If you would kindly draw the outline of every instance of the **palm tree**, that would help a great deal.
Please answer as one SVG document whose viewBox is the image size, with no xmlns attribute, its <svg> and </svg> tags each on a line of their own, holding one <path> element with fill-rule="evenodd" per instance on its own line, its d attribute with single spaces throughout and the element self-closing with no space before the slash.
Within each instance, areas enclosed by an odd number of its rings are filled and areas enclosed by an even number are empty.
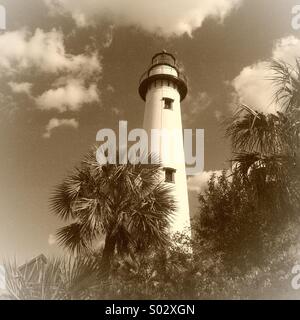
<svg viewBox="0 0 300 320">
<path fill-rule="evenodd" d="M 300 59 L 296 59 L 296 62 L 294 66 L 283 61 L 278 61 L 274 60 L 271 64 L 271 71 L 273 72 L 273 76 L 269 79 L 273 82 L 275 89 L 275 102 L 280 103 L 286 113 L 295 113 L 295 115 L 299 117 L 300 105 Z"/>
<path fill-rule="evenodd" d="M 271 193 L 270 187 L 274 188 L 289 202 L 295 200 L 299 202 L 299 171 L 300 123 L 299 119 L 300 103 L 300 63 L 297 59 L 295 67 L 279 61 L 273 61 L 271 65 L 272 77 L 270 78 L 273 82 L 275 89 L 274 102 L 278 104 L 282 111 L 275 114 L 265 114 L 252 109 L 243 104 L 230 120 L 226 133 L 231 138 L 233 151 L 235 155 L 233 158 L 235 172 L 239 173 L 245 182 L 249 182 L 252 186 L 255 182 L 258 197 Z M 271 200 L 272 204 L 278 203 Z M 282 200 L 277 197 L 276 200 Z"/>
<path fill-rule="evenodd" d="M 282 61 L 272 61 L 270 67 L 272 74 L 270 78 L 275 90 L 274 97 L 274 101 L 282 111 L 275 114 L 266 114 L 256 111 L 243 104 L 230 120 L 227 130 L 227 134 L 232 140 L 233 149 L 251 152 L 255 151 L 264 154 L 286 154 L 291 155 L 298 151 L 300 144 L 299 136 L 300 126 L 300 60 L 296 60 L 295 67 Z"/>
<path fill-rule="evenodd" d="M 226 133 L 231 139 L 234 153 L 236 151 L 257 152 L 265 155 L 284 154 L 293 155 L 299 146 L 299 133 L 300 123 L 298 123 L 287 113 L 278 112 L 275 114 L 265 114 L 261 112 L 258 112 L 245 105 L 241 105 L 239 109 L 230 120 Z"/>
<path fill-rule="evenodd" d="M 274 114 L 267 114 L 257 111 L 246 105 L 240 105 L 238 111 L 228 120 L 226 134 L 231 140 L 233 154 L 232 159 L 233 165 L 230 173 L 224 172 L 221 177 L 212 176 L 207 189 L 199 198 L 200 208 L 200 213 L 195 230 L 201 248 L 210 253 L 219 254 L 227 269 L 231 272 L 234 266 L 244 271 L 253 266 L 264 267 L 267 260 L 286 253 L 292 244 L 299 240 L 300 181 L 299 162 L 300 125 L 299 120 L 299 108 L 300 68 L 299 62 L 294 69 L 281 62 L 273 62 L 271 66 L 272 78 L 276 91 L 274 99 L 281 111 Z"/>
<path fill-rule="evenodd" d="M 102 270 L 107 276 L 110 272 L 115 249 L 119 254 L 130 254 L 134 259 L 134 252 L 146 250 L 150 248 L 162 248 L 168 244 L 169 236 L 169 224 L 176 207 L 171 191 L 171 187 L 162 182 L 161 177 L 162 170 L 160 164 L 146 165 L 140 164 L 112 164 L 100 165 L 96 159 L 96 150 L 91 150 L 79 166 L 56 189 L 51 200 L 51 206 L 54 213 L 64 221 L 74 220 L 71 224 L 58 230 L 57 237 L 60 244 L 77 254 L 92 253 L 97 243 L 104 238 L 104 246 L 100 264 Z"/>
</svg>

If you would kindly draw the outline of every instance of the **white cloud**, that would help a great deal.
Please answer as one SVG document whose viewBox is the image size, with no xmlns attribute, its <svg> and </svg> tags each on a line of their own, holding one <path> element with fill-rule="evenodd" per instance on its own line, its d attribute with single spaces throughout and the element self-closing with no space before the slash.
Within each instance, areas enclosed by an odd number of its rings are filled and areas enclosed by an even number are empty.
<svg viewBox="0 0 300 320">
<path fill-rule="evenodd" d="M 51 246 L 55 245 L 57 242 L 56 236 L 52 234 L 50 234 L 48 238 L 48 244 Z"/>
<path fill-rule="evenodd" d="M 8 84 L 12 91 L 12 92 L 17 93 L 23 93 L 29 95 L 27 96 L 31 96 L 31 90 L 33 85 L 31 83 L 25 82 L 19 83 L 13 82 L 9 82 Z"/>
<path fill-rule="evenodd" d="M 56 13 L 65 14 L 70 13 L 79 27 L 83 27 L 96 24 L 104 20 L 103 18 L 108 19 L 117 26 L 137 25 L 147 31 L 154 32 L 166 36 L 187 34 L 191 35 L 193 31 L 201 26 L 204 20 L 208 17 L 213 17 L 218 20 L 222 20 L 233 9 L 240 4 L 242 0 L 167 0 L 154 0 L 150 1 L 132 0 L 57 0 L 44 0 L 50 8 L 52 13 Z"/>
<path fill-rule="evenodd" d="M 58 128 L 60 127 L 64 127 L 77 129 L 79 126 L 79 124 L 77 120 L 75 119 L 60 119 L 54 118 L 50 120 L 46 127 L 46 131 L 43 136 L 45 138 L 50 138 L 53 130 Z M 49 238 L 50 240 L 50 237 Z"/>
<path fill-rule="evenodd" d="M 54 109 L 63 112 L 68 110 L 77 111 L 81 109 L 84 104 L 99 101 L 99 93 L 97 89 L 96 83 L 102 71 L 101 61 L 96 53 L 75 55 L 67 53 L 64 42 L 64 37 L 61 31 L 53 30 L 49 32 L 45 32 L 38 28 L 33 35 L 26 30 L 22 30 L 0 34 L 0 66 L 2 74 L 8 76 L 13 79 L 17 75 L 19 79 L 21 73 L 34 67 L 38 72 L 47 73 L 53 73 L 59 76 L 58 80 L 53 84 L 51 89 L 46 91 L 37 97 L 32 97 L 31 94 L 32 84 L 25 82 L 17 82 L 11 81 L 8 83 L 11 89 L 15 93 L 24 93 L 31 97 L 35 100 L 39 109 L 44 110 Z"/>
<path fill-rule="evenodd" d="M 78 111 L 82 108 L 84 104 L 87 104 L 100 101 L 99 93 L 97 87 L 96 83 L 92 83 L 87 88 L 82 81 L 75 79 L 68 79 L 63 86 L 56 87 L 45 92 L 43 94 L 36 98 L 36 103 L 38 107 L 42 110 L 56 110 L 60 112 L 60 113 L 68 111 Z"/>
<path fill-rule="evenodd" d="M 237 102 L 244 103 L 260 111 L 272 113 L 276 112 L 276 106 L 272 103 L 274 98 L 274 90 L 270 81 L 268 78 L 270 78 L 270 71 L 266 62 L 261 62 L 254 65 L 246 67 L 242 70 L 238 77 L 233 80 L 233 85 L 237 94 Z"/>
<path fill-rule="evenodd" d="M 188 187 L 189 191 L 193 191 L 199 193 L 200 193 L 206 190 L 208 186 L 207 184 L 213 174 L 215 174 L 217 177 L 222 175 L 222 171 L 204 171 L 188 179 Z"/>
<path fill-rule="evenodd" d="M 295 63 L 295 58 L 300 56 L 300 39 L 295 37 L 296 36 L 288 36 L 277 41 L 273 51 L 273 59 L 282 60 L 288 63 L 293 64 Z"/>
<path fill-rule="evenodd" d="M 250 66 L 245 67 L 237 77 L 233 80 L 232 85 L 235 87 L 237 102 L 244 103 L 260 111 L 271 113 L 278 111 L 278 107 L 274 102 L 274 89 L 270 78 L 272 75 L 269 68 L 269 62 L 265 61 L 262 61 Z M 281 60 L 293 65 L 295 63 L 295 59 L 300 56 L 300 39 L 292 36 L 280 39 L 276 42 L 273 49 L 271 59 Z"/>
<path fill-rule="evenodd" d="M 33 34 L 25 30 L 20 30 L 11 32 L 7 32 L 0 34 L 0 67 L 2 73 L 13 74 L 31 68 L 36 68 L 40 71 L 53 73 L 64 72 L 76 74 L 87 77 L 93 74 L 101 72 L 101 63 L 96 53 L 74 55 L 66 52 L 64 41 L 64 37 L 61 31 L 53 30 L 49 32 L 45 32 L 40 29 L 36 29 L 35 33 Z"/>
</svg>

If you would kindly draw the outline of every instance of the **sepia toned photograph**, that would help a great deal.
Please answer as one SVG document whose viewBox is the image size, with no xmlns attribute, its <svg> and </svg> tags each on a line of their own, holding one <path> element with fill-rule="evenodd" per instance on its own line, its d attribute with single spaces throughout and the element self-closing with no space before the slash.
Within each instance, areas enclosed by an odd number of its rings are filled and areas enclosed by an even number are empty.
<svg viewBox="0 0 300 320">
<path fill-rule="evenodd" d="M 166 315 L 199 316 L 198 301 L 300 300 L 300 0 L 0 0 L 0 300 L 13 301 L 21 300 L 98 301 L 102 306 L 102 318 L 118 316 L 124 319 Z"/>
</svg>

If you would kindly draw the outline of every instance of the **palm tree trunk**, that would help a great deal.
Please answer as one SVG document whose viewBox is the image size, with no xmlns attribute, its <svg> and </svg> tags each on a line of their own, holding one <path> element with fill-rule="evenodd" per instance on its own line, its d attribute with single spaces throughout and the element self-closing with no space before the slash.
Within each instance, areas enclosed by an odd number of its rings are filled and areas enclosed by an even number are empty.
<svg viewBox="0 0 300 320">
<path fill-rule="evenodd" d="M 112 264 L 112 260 L 114 255 L 116 244 L 116 237 L 109 234 L 106 237 L 105 241 L 105 245 L 104 247 L 100 265 L 101 265 L 101 267 L 103 274 L 104 277 L 109 277 L 111 270 Z"/>
</svg>

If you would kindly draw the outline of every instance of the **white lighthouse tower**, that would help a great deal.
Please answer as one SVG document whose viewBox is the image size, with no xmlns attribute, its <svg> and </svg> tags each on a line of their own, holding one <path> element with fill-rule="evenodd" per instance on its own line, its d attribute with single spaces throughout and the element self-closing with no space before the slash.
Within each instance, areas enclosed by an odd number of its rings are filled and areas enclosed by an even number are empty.
<svg viewBox="0 0 300 320">
<path fill-rule="evenodd" d="M 185 98 L 187 94 L 187 83 L 186 79 L 179 69 L 175 57 L 171 54 L 164 51 L 153 56 L 151 65 L 141 79 L 139 89 L 139 93 L 141 97 L 145 102 L 144 127 L 150 137 L 150 142 L 153 148 L 153 143 L 158 144 L 159 154 L 160 160 L 164 168 L 163 179 L 173 187 L 174 196 L 177 203 L 177 210 L 171 228 L 172 232 L 181 232 L 187 228 L 190 228 L 190 220 L 186 172 L 183 140 L 181 110 L 181 103 Z M 153 132 L 160 132 L 158 139 L 154 141 L 153 136 Z"/>
</svg>

